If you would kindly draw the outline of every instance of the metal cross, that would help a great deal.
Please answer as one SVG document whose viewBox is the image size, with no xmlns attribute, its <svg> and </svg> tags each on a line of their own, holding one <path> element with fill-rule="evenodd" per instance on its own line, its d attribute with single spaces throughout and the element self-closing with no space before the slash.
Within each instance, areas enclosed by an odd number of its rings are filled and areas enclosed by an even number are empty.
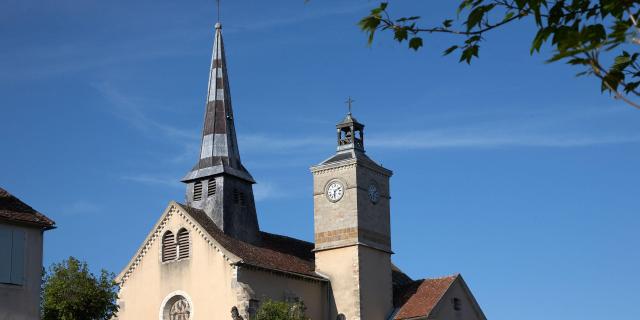
<svg viewBox="0 0 640 320">
<path fill-rule="evenodd" d="M 352 103 L 356 101 L 354 100 L 349 96 L 347 100 L 344 102 L 348 105 L 349 113 L 350 114 L 351 114 L 352 104 Z"/>
</svg>

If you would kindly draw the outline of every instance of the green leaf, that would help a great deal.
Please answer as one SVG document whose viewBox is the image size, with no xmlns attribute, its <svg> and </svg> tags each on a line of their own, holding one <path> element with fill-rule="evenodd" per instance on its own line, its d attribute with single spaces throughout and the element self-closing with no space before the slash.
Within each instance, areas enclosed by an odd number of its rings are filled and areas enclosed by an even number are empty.
<svg viewBox="0 0 640 320">
<path fill-rule="evenodd" d="M 577 73 L 576 76 L 577 77 L 588 75 L 592 74 L 594 72 L 590 71 L 584 71 Z"/>
<path fill-rule="evenodd" d="M 410 39 L 409 44 L 409 48 L 413 49 L 416 51 L 421 47 L 423 46 L 423 39 L 419 37 L 414 37 Z"/>
<path fill-rule="evenodd" d="M 420 16 L 413 16 L 409 17 L 405 17 L 398 19 L 398 21 L 402 21 L 403 22 L 408 21 L 412 21 L 420 19 Z"/>
<path fill-rule="evenodd" d="M 469 31 L 475 27 L 475 26 L 479 25 L 485 13 L 485 12 L 482 7 L 478 7 L 473 10 L 469 15 L 467 21 L 466 20 L 467 31 Z"/>
<path fill-rule="evenodd" d="M 473 45 L 465 47 L 462 52 L 459 62 L 466 61 L 468 65 L 469 64 L 470 64 L 473 57 L 478 57 L 479 47 L 479 45 L 475 44 L 477 45 Z"/>
<path fill-rule="evenodd" d="M 458 14 L 468 7 L 472 6 L 473 0 L 465 0 L 461 2 L 457 10 L 457 12 Z"/>
<path fill-rule="evenodd" d="M 443 55 L 447 55 L 451 54 L 451 53 L 459 48 L 459 46 L 458 45 L 454 45 L 450 47 L 444 51 Z"/>
<path fill-rule="evenodd" d="M 481 36 L 477 35 L 476 35 L 469 37 L 466 41 L 465 39 L 465 43 L 470 44 L 475 43 L 473 42 L 477 42 L 481 40 Z"/>
<path fill-rule="evenodd" d="M 551 27 L 545 27 L 547 28 L 543 28 L 539 29 L 532 43 L 530 50 L 530 54 L 533 54 L 535 50 L 535 52 L 539 52 L 540 48 L 544 42 L 548 39 L 553 30 Z"/>
<path fill-rule="evenodd" d="M 625 65 L 632 61 L 631 56 L 627 55 L 629 54 L 625 52 L 623 54 L 616 57 L 614 61 L 614 65 L 620 66 L 621 65 Z"/>
<path fill-rule="evenodd" d="M 407 39 L 408 37 L 408 33 L 406 28 L 399 27 L 394 30 L 394 37 L 398 42 L 402 42 L 402 41 Z"/>
<path fill-rule="evenodd" d="M 503 19 L 503 21 L 506 21 L 514 17 L 515 16 L 515 12 L 511 11 L 510 11 L 506 13 Z"/>
<path fill-rule="evenodd" d="M 364 18 L 359 22 L 359 24 L 360 28 L 364 31 L 370 31 L 368 32 L 375 31 L 381 23 L 381 19 L 377 17 L 373 16 L 368 16 Z"/>
<path fill-rule="evenodd" d="M 631 82 L 626 84 L 624 88 L 625 93 L 627 93 L 627 94 L 636 90 L 640 84 L 640 81 L 636 81 L 638 82 Z"/>
</svg>

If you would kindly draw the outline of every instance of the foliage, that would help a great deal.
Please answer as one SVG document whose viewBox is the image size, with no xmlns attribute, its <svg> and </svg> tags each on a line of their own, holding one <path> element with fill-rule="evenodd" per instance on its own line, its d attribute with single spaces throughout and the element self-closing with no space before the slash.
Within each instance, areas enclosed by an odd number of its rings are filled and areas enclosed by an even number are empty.
<svg viewBox="0 0 640 320">
<path fill-rule="evenodd" d="M 281 301 L 267 300 L 262 303 L 257 311 L 256 316 L 251 320 L 308 320 L 309 318 L 305 316 L 305 312 L 306 308 L 303 302 L 287 302 Z"/>
<path fill-rule="evenodd" d="M 610 92 L 630 105 L 640 109 L 640 105 L 632 100 L 640 98 L 640 93 L 637 89 L 640 84 L 640 68 L 636 46 L 640 44 L 640 30 L 638 22 L 640 14 L 640 0 L 460 0 L 455 19 L 447 19 L 437 24 L 426 27 L 420 26 L 421 16 L 411 16 L 394 19 L 389 15 L 388 3 L 383 2 L 360 21 L 359 27 L 367 33 L 371 44 L 377 31 L 390 31 L 398 42 L 408 41 L 409 48 L 417 50 L 424 46 L 423 36 L 440 33 L 464 37 L 462 41 L 444 50 L 444 56 L 456 52 L 460 53 L 459 61 L 469 63 L 479 56 L 480 45 L 488 32 L 519 20 L 532 22 L 538 31 L 532 37 L 530 54 L 539 53 L 544 44 L 549 44 L 554 51 L 548 62 L 562 61 L 584 68 L 578 75 L 591 75 L 600 79 L 602 92 Z M 605 68 L 603 59 L 609 62 Z"/>
<path fill-rule="evenodd" d="M 43 292 L 43 320 L 98 320 L 109 319 L 116 314 L 118 307 L 116 303 L 118 287 L 114 280 L 114 274 L 102 269 L 99 279 L 90 272 L 86 263 L 72 257 L 60 263 L 55 263 L 51 265 L 44 279 Z"/>
</svg>

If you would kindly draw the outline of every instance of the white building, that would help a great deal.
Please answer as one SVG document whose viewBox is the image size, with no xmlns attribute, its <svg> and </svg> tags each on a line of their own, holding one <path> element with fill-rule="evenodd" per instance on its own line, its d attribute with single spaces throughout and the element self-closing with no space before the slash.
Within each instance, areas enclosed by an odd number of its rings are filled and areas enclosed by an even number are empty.
<svg viewBox="0 0 640 320">
<path fill-rule="evenodd" d="M 54 228 L 54 221 L 41 214 L 5 190 L 0 187 L 0 320 L 31 320 L 40 319 L 40 294 L 43 272 L 43 232 Z"/>
</svg>

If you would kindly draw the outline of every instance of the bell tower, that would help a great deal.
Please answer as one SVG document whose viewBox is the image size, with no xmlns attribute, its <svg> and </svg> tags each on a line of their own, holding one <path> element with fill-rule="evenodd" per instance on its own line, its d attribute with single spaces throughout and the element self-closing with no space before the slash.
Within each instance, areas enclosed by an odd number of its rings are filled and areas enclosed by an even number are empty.
<svg viewBox="0 0 640 320">
<path fill-rule="evenodd" d="M 199 159 L 194 167 L 182 180 L 187 186 L 186 197 L 187 205 L 203 210 L 223 232 L 231 236 L 247 242 L 255 242 L 259 240 L 259 230 L 252 186 L 255 182 L 248 170 L 242 165 L 237 142 L 224 47 L 222 37 L 222 26 L 218 22 L 215 27 L 215 37 L 212 56 L 204 121 Z"/>
<path fill-rule="evenodd" d="M 350 112 L 336 125 L 337 137 L 337 152 L 326 160 L 310 168 L 313 175 L 314 191 L 314 227 L 316 271 L 331 280 L 331 303 L 334 307 L 330 319 L 335 319 L 342 314 L 347 319 L 386 320 L 392 310 L 392 300 L 390 216 L 390 201 L 389 182 L 392 172 L 372 160 L 365 154 L 364 141 L 364 125 L 356 120 Z"/>
</svg>

